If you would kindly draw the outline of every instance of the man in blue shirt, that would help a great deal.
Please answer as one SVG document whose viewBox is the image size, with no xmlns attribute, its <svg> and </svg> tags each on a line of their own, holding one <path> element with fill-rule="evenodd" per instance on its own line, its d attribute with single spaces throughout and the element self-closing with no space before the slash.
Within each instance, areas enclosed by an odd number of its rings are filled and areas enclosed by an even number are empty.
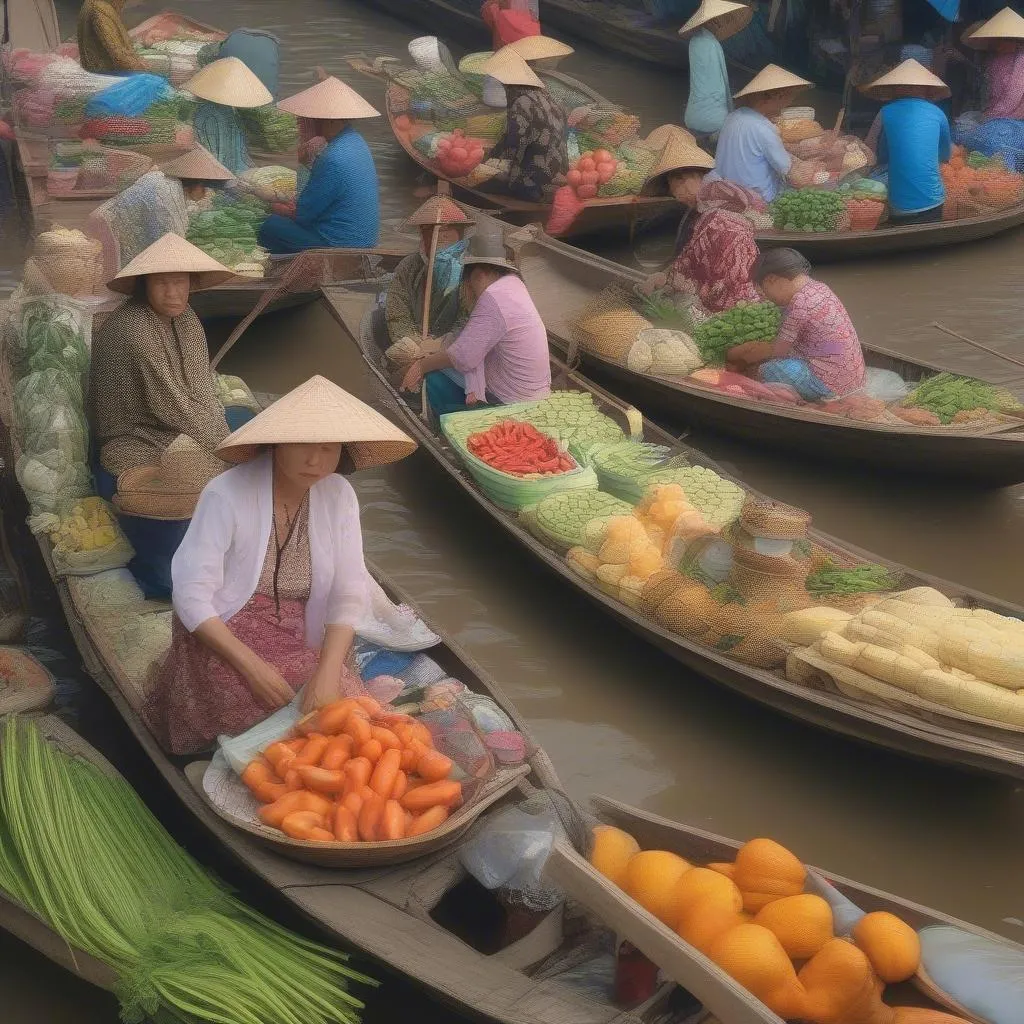
<svg viewBox="0 0 1024 1024">
<path fill-rule="evenodd" d="M 945 192 L 939 166 L 951 157 L 951 136 L 947 116 L 933 101 L 948 97 L 951 92 L 942 80 L 911 58 L 863 89 L 867 95 L 887 101 L 881 111 L 882 129 L 878 146 L 878 164 L 888 164 L 890 223 L 895 226 L 938 222 L 942 220 Z"/>
<path fill-rule="evenodd" d="M 317 124 L 312 134 L 321 136 L 326 142 L 313 163 L 308 181 L 298 196 L 293 217 L 271 213 L 260 229 L 258 242 L 273 254 L 295 253 L 312 248 L 363 248 L 376 246 L 379 238 L 380 215 L 378 179 L 372 155 L 364 139 L 351 125 L 352 120 L 379 116 L 378 112 L 348 86 L 336 78 L 328 78 L 315 86 L 279 103 L 279 108 Z"/>
</svg>

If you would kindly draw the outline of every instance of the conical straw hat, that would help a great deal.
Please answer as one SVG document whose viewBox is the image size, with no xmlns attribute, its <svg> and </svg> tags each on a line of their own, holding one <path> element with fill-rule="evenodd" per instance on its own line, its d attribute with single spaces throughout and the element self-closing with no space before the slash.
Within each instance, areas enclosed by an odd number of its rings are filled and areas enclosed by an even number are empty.
<svg viewBox="0 0 1024 1024">
<path fill-rule="evenodd" d="M 441 225 L 470 225 L 474 223 L 448 195 L 434 195 L 418 208 L 403 224 L 403 229 L 426 226 Z"/>
<path fill-rule="evenodd" d="M 381 114 L 347 84 L 334 77 L 330 77 L 299 93 L 280 101 L 276 106 L 281 110 L 305 118 L 331 120 L 350 120 L 377 117 Z"/>
<path fill-rule="evenodd" d="M 714 34 L 717 39 L 723 40 L 738 33 L 748 25 L 753 15 L 753 9 L 748 5 L 727 0 L 702 0 L 701 5 L 692 17 L 679 29 L 679 35 L 685 38 L 691 35 L 699 28 L 705 27 Z"/>
<path fill-rule="evenodd" d="M 661 125 L 651 131 L 645 140 L 641 140 L 645 146 L 655 151 L 662 151 L 671 140 L 675 139 L 696 146 L 696 140 L 692 133 L 677 124 L 670 123 Z"/>
<path fill-rule="evenodd" d="M 179 179 L 217 181 L 225 181 L 234 179 L 234 174 L 223 165 L 207 149 L 197 144 L 193 149 L 163 165 L 160 169 L 166 176 Z"/>
<path fill-rule="evenodd" d="M 417 443 L 369 406 L 318 374 L 279 399 L 253 419 L 227 437 L 218 447 L 218 454 L 228 462 L 239 463 L 255 457 L 264 446 L 282 443 L 343 443 L 357 470 L 388 464 L 404 458 L 415 450 Z"/>
<path fill-rule="evenodd" d="M 136 256 L 107 284 L 108 288 L 127 294 L 133 291 L 138 277 L 154 273 L 189 273 L 193 275 L 192 291 L 214 287 L 235 277 L 232 271 L 177 234 L 168 232 Z"/>
<path fill-rule="evenodd" d="M 199 98 L 235 108 L 253 108 L 267 105 L 273 101 L 273 96 L 243 61 L 235 57 L 227 57 L 216 60 L 202 68 L 180 88 Z"/>
<path fill-rule="evenodd" d="M 779 90 L 801 90 L 812 87 L 812 83 L 774 64 L 769 64 L 757 74 L 750 83 L 733 96 L 737 99 L 759 93 L 769 92 Z"/>
<path fill-rule="evenodd" d="M 526 61 L 562 57 L 570 55 L 575 52 L 572 47 L 556 39 L 541 35 L 524 37 L 509 44 L 509 49 L 513 50 Z"/>
<path fill-rule="evenodd" d="M 961 40 L 971 48 L 984 49 L 1001 40 L 1019 40 L 1024 43 L 1024 18 L 1010 7 L 1006 7 L 990 19 L 972 30 L 968 30 Z"/>
<path fill-rule="evenodd" d="M 193 439 L 185 435 L 178 435 L 161 455 L 159 464 L 136 467 L 125 471 L 118 478 L 114 504 L 122 512 L 146 516 L 151 518 L 179 520 L 191 517 L 200 494 L 208 482 L 227 468 L 225 461 L 209 453 Z"/>
<path fill-rule="evenodd" d="M 505 86 L 526 86 L 543 88 L 544 84 L 527 63 L 511 46 L 504 46 L 480 67 L 480 73 L 490 76 Z"/>
<path fill-rule="evenodd" d="M 694 144 L 689 143 L 685 140 L 673 137 L 669 141 L 662 153 L 661 157 L 647 178 L 648 185 L 664 175 L 677 170 L 691 169 L 710 170 L 715 166 L 715 159 Z"/>
<path fill-rule="evenodd" d="M 942 80 L 914 59 L 908 59 L 895 68 L 861 88 L 861 93 L 877 99 L 887 99 L 892 97 L 894 90 L 903 87 L 912 87 L 927 91 L 936 99 L 944 98 L 951 95 L 951 91 Z"/>
</svg>

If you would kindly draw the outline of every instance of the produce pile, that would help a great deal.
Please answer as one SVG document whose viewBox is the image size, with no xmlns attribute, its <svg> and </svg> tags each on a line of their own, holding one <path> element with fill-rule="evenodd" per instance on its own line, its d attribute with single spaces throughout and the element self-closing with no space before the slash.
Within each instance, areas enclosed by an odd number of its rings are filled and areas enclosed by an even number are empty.
<svg viewBox="0 0 1024 1024">
<path fill-rule="evenodd" d="M 776 229 L 790 232 L 797 231 L 825 233 L 839 231 L 840 219 L 846 208 L 844 200 L 838 193 L 812 188 L 802 188 L 783 192 L 769 205 Z"/>
<path fill-rule="evenodd" d="M 127 565 L 135 553 L 119 527 L 110 505 L 100 497 L 92 496 L 82 499 L 63 515 L 49 532 L 51 541 L 53 562 L 58 572 L 68 574 L 86 574 Z"/>
<path fill-rule="evenodd" d="M 481 162 L 484 156 L 484 146 L 479 140 L 466 137 L 463 129 L 457 128 L 449 135 L 444 135 L 439 138 L 437 145 L 437 162 L 446 177 L 459 178 L 468 176 Z"/>
<path fill-rule="evenodd" d="M 741 300 L 737 305 L 722 313 L 710 317 L 694 329 L 694 340 L 706 364 L 713 365 L 724 365 L 729 348 L 748 342 L 772 341 L 778 333 L 782 319 L 781 310 L 771 302 L 749 303 Z"/>
<path fill-rule="evenodd" d="M 297 119 L 294 115 L 278 109 L 274 103 L 267 106 L 249 109 L 239 109 L 237 112 L 246 134 L 250 148 L 277 154 L 293 154 L 297 148 L 299 140 Z"/>
<path fill-rule="evenodd" d="M 258 231 L 268 213 L 268 205 L 254 195 L 221 190 L 213 196 L 213 209 L 198 212 L 190 218 L 186 236 L 187 240 L 240 275 L 262 278 L 269 260 L 269 253 L 258 244 Z"/>
<path fill-rule="evenodd" d="M 263 805 L 258 815 L 264 824 L 300 841 L 349 843 L 389 841 L 425 835 L 442 825 L 463 800 L 463 787 L 451 758 L 434 748 L 434 736 L 427 727 L 410 716 L 383 708 L 373 697 L 363 696 L 335 701 L 298 723 L 299 735 L 273 743 L 244 769 L 242 780 Z"/>
<path fill-rule="evenodd" d="M 949 162 L 939 167 L 946 190 L 945 220 L 966 216 L 975 216 L 989 211 L 1014 205 L 1024 200 L 1024 175 L 1011 171 L 1000 156 L 987 157 L 977 152 L 966 153 L 962 147 L 956 146 Z"/>
<path fill-rule="evenodd" d="M 581 200 L 593 199 L 599 194 L 599 190 L 613 178 L 618 168 L 618 162 L 613 154 L 607 149 L 584 152 L 570 169 L 566 176 L 567 184 Z"/>
<path fill-rule="evenodd" d="M 1024 621 L 983 609 L 958 608 L 948 597 L 927 586 L 892 594 L 848 617 L 835 618 L 835 608 L 818 609 L 826 613 L 811 634 L 800 637 L 807 646 L 790 654 L 786 674 L 800 682 L 807 674 L 807 666 L 827 671 L 853 692 L 888 702 L 921 702 L 995 725 L 1024 727 Z"/>
<path fill-rule="evenodd" d="M 347 966 L 347 955 L 292 934 L 238 900 L 199 866 L 171 838 L 124 779 L 45 739 L 36 722 L 10 715 L 4 723 L 0 759 L 0 889 L 34 914 L 70 944 L 108 965 L 116 976 L 122 1019 L 273 1024 L 356 1024 L 363 1003 L 348 991 L 349 983 L 376 984 Z"/>
<path fill-rule="evenodd" d="M 704 365 L 703 355 L 689 334 L 677 329 L 653 328 L 641 331 L 626 358 L 626 366 L 632 371 L 657 376 L 686 376 Z"/>
<path fill-rule="evenodd" d="M 1021 404 L 1010 392 L 974 378 L 963 377 L 947 373 L 940 373 L 925 380 L 912 391 L 903 402 L 904 406 L 928 414 L 932 419 L 921 419 L 925 425 L 969 423 L 973 421 L 988 418 L 990 414 L 1021 409 Z"/>
<path fill-rule="evenodd" d="M 769 838 L 754 838 L 739 848 L 733 861 L 696 865 L 669 850 L 642 850 L 632 835 L 603 823 L 593 829 L 590 865 L 682 939 L 681 949 L 696 948 L 781 1018 L 821 1024 L 966 1024 L 958 1018 L 934 1011 L 890 1006 L 882 1000 L 887 985 L 906 982 L 916 974 L 921 961 L 921 938 L 909 924 L 888 911 L 863 912 L 836 889 L 809 871 L 794 854 Z"/>
<path fill-rule="evenodd" d="M 503 420 L 486 430 L 469 436 L 466 445 L 467 451 L 493 468 L 518 477 L 529 478 L 552 475 L 577 469 L 576 463 L 566 454 L 561 451 L 553 438 L 538 431 L 532 424 L 512 419 Z"/>
<path fill-rule="evenodd" d="M 586 539 L 613 517 L 627 515 L 633 510 L 631 505 L 601 490 L 588 489 L 553 493 L 537 504 L 522 511 L 521 517 L 533 534 L 547 546 L 563 554 L 586 543 Z"/>
</svg>

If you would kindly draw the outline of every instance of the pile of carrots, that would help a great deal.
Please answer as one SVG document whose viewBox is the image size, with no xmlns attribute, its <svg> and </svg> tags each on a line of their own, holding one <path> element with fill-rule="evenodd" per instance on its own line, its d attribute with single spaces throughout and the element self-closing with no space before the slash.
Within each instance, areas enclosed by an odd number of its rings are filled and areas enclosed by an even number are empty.
<svg viewBox="0 0 1024 1024">
<path fill-rule="evenodd" d="M 246 766 L 241 779 L 263 805 L 258 814 L 262 822 L 297 840 L 350 843 L 386 841 L 421 836 L 439 827 L 462 801 L 462 783 L 450 778 L 454 762 L 434 747 L 433 737 L 427 727 L 410 716 L 386 710 L 370 696 L 335 701 L 297 723 L 296 736 L 275 742 Z"/>
<path fill-rule="evenodd" d="M 561 451 L 554 439 L 538 431 L 531 423 L 511 419 L 501 421 L 485 431 L 470 435 L 466 443 L 469 452 L 493 468 L 515 476 L 550 475 L 573 470 L 577 467 L 573 460 Z"/>
<path fill-rule="evenodd" d="M 963 148 L 958 146 L 954 148 L 950 161 L 939 168 L 948 196 L 963 198 L 970 196 L 989 206 L 998 207 L 1009 206 L 1021 201 L 1024 191 L 1024 176 L 1008 170 L 999 162 L 983 167 L 973 167 L 966 157 Z"/>
</svg>

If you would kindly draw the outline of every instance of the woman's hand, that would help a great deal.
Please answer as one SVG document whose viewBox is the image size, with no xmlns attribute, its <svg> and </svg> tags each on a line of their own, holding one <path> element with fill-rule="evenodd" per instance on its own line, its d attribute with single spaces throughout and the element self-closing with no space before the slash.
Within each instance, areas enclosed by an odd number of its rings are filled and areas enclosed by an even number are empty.
<svg viewBox="0 0 1024 1024">
<path fill-rule="evenodd" d="M 339 674 L 324 670 L 319 666 L 304 688 L 301 709 L 304 714 L 318 709 L 342 697 L 342 678 Z"/>
<path fill-rule="evenodd" d="M 416 360 L 407 369 L 400 385 L 402 391 L 409 392 L 414 392 L 420 389 L 424 376 L 422 368 L 421 360 Z"/>
<path fill-rule="evenodd" d="M 254 654 L 251 663 L 244 668 L 244 676 L 257 700 L 266 707 L 272 710 L 276 710 L 288 704 L 294 698 L 294 692 L 275 667 L 263 659 Z"/>
</svg>

